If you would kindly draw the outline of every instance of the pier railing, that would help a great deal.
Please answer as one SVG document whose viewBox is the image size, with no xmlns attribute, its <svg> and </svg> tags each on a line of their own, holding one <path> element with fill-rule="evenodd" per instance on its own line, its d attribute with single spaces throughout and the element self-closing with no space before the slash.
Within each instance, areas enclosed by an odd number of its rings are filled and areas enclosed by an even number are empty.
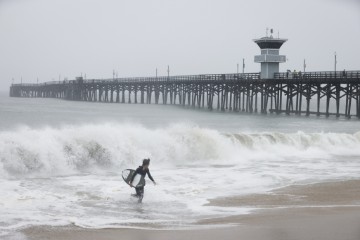
<svg viewBox="0 0 360 240">
<path fill-rule="evenodd" d="M 169 82 L 198 81 L 219 81 L 242 80 L 251 80 L 260 79 L 260 73 L 236 73 L 232 74 L 211 74 L 189 75 L 170 76 L 146 77 L 138 77 L 120 78 L 98 79 L 88 79 L 80 80 L 84 83 L 107 83 L 112 82 L 117 83 L 122 82 L 127 83 L 132 82 L 130 83 L 153 82 L 164 82 L 169 81 Z M 70 84 L 79 83 L 79 80 L 65 80 L 63 81 L 52 81 L 41 83 L 36 83 L 32 84 L 30 83 L 12 84 L 12 86 L 20 86 L 29 87 L 42 86 L 55 85 Z"/>
<path fill-rule="evenodd" d="M 195 81 L 223 81 L 246 80 L 256 80 L 260 79 L 260 73 L 236 73 L 232 74 L 211 74 L 189 75 L 170 76 L 146 77 L 113 78 L 103 79 L 88 79 L 80 80 L 84 83 L 107 83 L 111 82 L 116 83 L 124 83 L 159 82 L 165 82 L 167 81 L 172 82 Z M 322 72 L 283 72 L 274 74 L 274 79 L 284 80 L 291 79 L 305 79 L 309 80 L 324 79 L 360 79 L 360 71 L 324 71 Z M 26 83 L 12 84 L 12 86 L 33 87 L 39 86 L 60 85 L 72 84 L 79 83 L 79 80 L 65 80 L 61 81 L 50 81 L 42 83 Z"/>
<path fill-rule="evenodd" d="M 275 73 L 274 76 L 275 79 L 360 79 L 360 71 L 324 71 L 322 72 L 289 72 Z"/>
</svg>

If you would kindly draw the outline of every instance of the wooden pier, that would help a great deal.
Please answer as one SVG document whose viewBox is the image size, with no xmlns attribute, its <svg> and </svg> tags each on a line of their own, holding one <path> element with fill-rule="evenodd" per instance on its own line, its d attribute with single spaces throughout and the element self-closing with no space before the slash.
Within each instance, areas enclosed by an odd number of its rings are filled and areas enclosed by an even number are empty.
<svg viewBox="0 0 360 240">
<path fill-rule="evenodd" d="M 353 116 L 360 118 L 360 71 L 342 71 L 338 72 L 275 73 L 273 79 L 261 79 L 259 73 L 236 74 L 216 74 L 161 77 L 128 78 L 108 79 L 103 80 L 78 78 L 70 81 L 57 81 L 35 84 L 12 84 L 10 88 L 10 97 L 60 98 L 68 100 L 117 103 L 162 104 L 173 104 L 198 108 L 217 109 L 221 111 L 228 111 L 265 114 L 269 113 L 293 115 L 323 115 L 327 116 L 334 115 L 338 117 L 343 116 L 349 118 Z"/>
</svg>

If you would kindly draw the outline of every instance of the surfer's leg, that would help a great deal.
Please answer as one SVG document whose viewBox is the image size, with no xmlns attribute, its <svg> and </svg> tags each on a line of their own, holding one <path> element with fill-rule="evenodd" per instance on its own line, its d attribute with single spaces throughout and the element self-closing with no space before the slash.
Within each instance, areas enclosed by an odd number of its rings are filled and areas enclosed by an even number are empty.
<svg viewBox="0 0 360 240">
<path fill-rule="evenodd" d="M 136 192 L 136 195 L 139 197 L 141 194 L 141 188 L 137 187 L 139 188 L 135 188 Z"/>
<path fill-rule="evenodd" d="M 142 200 L 144 195 L 144 187 L 138 187 L 140 188 L 135 188 L 137 189 L 137 193 L 139 198 L 139 203 L 143 201 Z"/>
</svg>

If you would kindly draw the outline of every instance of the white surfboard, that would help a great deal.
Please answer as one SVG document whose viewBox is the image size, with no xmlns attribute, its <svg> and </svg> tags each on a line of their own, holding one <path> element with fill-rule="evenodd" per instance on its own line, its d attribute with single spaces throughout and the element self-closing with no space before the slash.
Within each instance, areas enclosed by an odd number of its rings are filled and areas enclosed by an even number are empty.
<svg viewBox="0 0 360 240">
<path fill-rule="evenodd" d="M 133 180 L 132 185 L 135 187 L 143 187 L 145 184 L 145 180 L 143 176 L 137 173 Z M 131 169 L 127 169 L 122 172 L 122 177 L 125 182 L 129 185 L 129 181 L 130 181 L 133 175 L 134 173 L 135 175 L 135 170 Z"/>
</svg>

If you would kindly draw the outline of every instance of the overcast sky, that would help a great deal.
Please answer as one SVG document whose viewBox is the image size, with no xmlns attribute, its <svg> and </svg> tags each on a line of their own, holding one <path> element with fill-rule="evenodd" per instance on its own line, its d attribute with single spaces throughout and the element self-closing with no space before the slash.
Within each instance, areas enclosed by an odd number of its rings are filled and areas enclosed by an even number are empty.
<svg viewBox="0 0 360 240">
<path fill-rule="evenodd" d="M 0 90 L 7 90 L 13 78 L 16 84 L 22 77 L 24 82 L 35 82 L 38 77 L 40 82 L 65 78 L 73 79 L 83 73 L 89 78 L 111 78 L 113 69 L 118 72 L 119 77 L 154 75 L 157 67 L 160 75 L 166 75 L 167 65 L 170 65 L 170 75 L 200 74 L 209 73 L 236 73 L 236 65 L 245 58 L 247 72 L 258 72 L 261 66 L 253 62 L 254 55 L 259 54 L 259 49 L 252 39 L 265 36 L 267 26 L 274 29 L 274 35 L 289 39 L 281 49 L 281 54 L 287 55 L 288 62 L 281 65 L 280 69 L 302 70 L 304 57 L 306 58 L 308 71 L 327 70 L 334 70 L 334 51 L 338 56 L 338 69 L 360 70 L 360 0 L 130 0 L 0 0 Z"/>
</svg>

